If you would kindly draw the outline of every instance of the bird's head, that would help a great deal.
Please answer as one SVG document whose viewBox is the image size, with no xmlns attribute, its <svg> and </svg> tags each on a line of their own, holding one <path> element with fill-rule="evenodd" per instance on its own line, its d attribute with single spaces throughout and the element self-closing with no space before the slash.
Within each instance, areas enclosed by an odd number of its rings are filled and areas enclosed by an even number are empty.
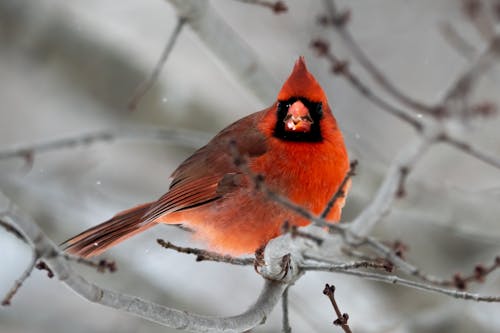
<svg viewBox="0 0 500 333">
<path fill-rule="evenodd" d="M 271 132 L 273 136 L 280 139 L 290 141 L 318 142 L 323 140 L 322 131 L 322 123 L 326 117 L 336 128 L 336 124 L 329 108 L 327 99 L 323 90 L 312 74 L 308 71 L 303 57 L 299 57 L 290 75 L 283 85 L 278 95 L 277 102 L 267 112 L 267 119 L 274 123 L 274 127 Z"/>
</svg>

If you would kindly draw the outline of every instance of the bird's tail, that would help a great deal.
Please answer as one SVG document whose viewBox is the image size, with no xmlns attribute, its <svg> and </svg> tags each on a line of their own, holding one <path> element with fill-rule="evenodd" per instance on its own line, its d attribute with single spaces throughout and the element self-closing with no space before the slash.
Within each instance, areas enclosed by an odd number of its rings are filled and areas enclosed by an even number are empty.
<svg viewBox="0 0 500 333">
<path fill-rule="evenodd" d="M 110 219 L 75 236 L 69 239 L 62 244 L 68 253 L 87 258 L 95 256 L 103 252 L 113 246 L 155 225 L 157 223 L 152 221 L 144 222 L 142 218 L 151 205 L 151 203 L 147 203 L 119 213 Z"/>
</svg>

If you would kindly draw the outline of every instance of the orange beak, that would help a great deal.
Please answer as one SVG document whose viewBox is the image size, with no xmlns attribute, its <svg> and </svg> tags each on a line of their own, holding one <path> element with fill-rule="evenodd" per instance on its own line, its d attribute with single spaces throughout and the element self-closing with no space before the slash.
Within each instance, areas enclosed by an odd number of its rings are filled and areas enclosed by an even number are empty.
<svg viewBox="0 0 500 333">
<path fill-rule="evenodd" d="M 285 131 L 292 132 L 299 132 L 306 133 L 310 131 L 311 127 L 314 122 L 311 117 L 309 111 L 305 105 L 299 100 L 293 103 L 289 108 L 286 116 L 284 119 L 285 127 Z"/>
</svg>

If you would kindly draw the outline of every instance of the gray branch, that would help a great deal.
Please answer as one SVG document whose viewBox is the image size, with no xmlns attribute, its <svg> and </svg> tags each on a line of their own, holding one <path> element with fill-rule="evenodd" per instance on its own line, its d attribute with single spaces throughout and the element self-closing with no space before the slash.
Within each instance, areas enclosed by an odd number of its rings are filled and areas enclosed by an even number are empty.
<svg viewBox="0 0 500 333">
<path fill-rule="evenodd" d="M 235 32 L 212 7 L 209 1 L 189 0 L 167 0 L 176 10 L 178 16 L 184 19 L 204 44 L 215 56 L 219 58 L 224 66 L 236 76 L 237 80 L 256 95 L 261 100 L 267 104 L 275 100 L 276 95 L 279 84 L 273 76 L 266 70 L 264 66 L 250 46 L 239 36 Z"/>
<path fill-rule="evenodd" d="M 195 332 L 240 332 L 248 330 L 262 323 L 271 311 L 279 301 L 288 284 L 270 280 L 265 280 L 264 286 L 256 302 L 246 311 L 239 315 L 226 317 L 210 317 L 171 308 L 133 296 L 100 287 L 87 281 L 80 275 L 73 271 L 67 259 L 60 250 L 43 232 L 32 218 L 10 202 L 11 201 L 0 191 L 1 214 L 17 226 L 31 244 L 34 250 L 49 266 L 59 279 L 79 295 L 92 302 L 128 312 L 132 314 L 173 328 Z"/>
</svg>

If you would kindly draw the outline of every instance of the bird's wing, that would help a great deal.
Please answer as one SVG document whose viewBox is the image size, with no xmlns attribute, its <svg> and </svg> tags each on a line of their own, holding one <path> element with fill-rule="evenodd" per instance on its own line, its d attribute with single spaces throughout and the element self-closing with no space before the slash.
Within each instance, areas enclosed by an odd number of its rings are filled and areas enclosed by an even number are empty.
<svg viewBox="0 0 500 333">
<path fill-rule="evenodd" d="M 257 124 L 263 115 L 263 111 L 248 116 L 234 123 L 222 131 L 205 146 L 201 148 L 179 166 L 172 175 L 172 181 L 169 191 L 151 205 L 150 209 L 143 215 L 143 221 L 153 221 L 165 214 L 192 208 L 209 203 L 222 197 L 226 194 L 235 190 L 241 185 L 244 177 L 241 172 L 235 165 L 234 161 L 235 157 L 231 154 L 230 143 L 234 142 L 240 154 L 251 159 L 265 153 L 267 148 L 265 136 L 257 130 Z"/>
</svg>

